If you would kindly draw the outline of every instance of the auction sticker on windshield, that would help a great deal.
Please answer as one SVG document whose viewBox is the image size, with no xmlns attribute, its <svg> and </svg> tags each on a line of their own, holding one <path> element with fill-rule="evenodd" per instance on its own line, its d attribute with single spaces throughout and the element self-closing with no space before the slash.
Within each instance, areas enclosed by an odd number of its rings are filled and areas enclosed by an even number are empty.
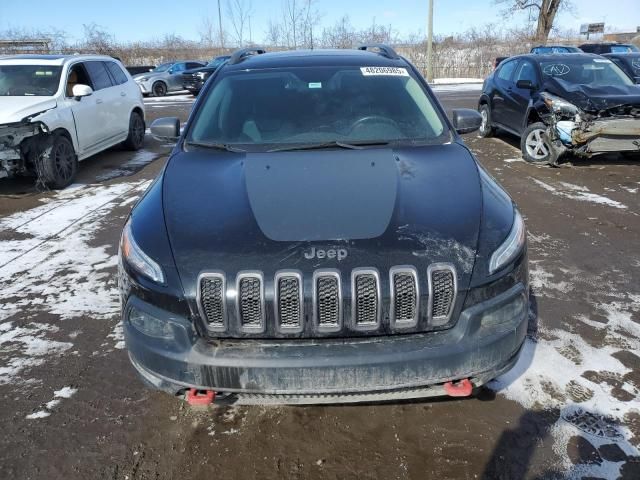
<svg viewBox="0 0 640 480">
<path fill-rule="evenodd" d="M 368 76 L 375 76 L 373 75 L 382 76 L 410 76 L 406 68 L 386 67 L 361 67 L 361 71 L 363 75 Z"/>
</svg>

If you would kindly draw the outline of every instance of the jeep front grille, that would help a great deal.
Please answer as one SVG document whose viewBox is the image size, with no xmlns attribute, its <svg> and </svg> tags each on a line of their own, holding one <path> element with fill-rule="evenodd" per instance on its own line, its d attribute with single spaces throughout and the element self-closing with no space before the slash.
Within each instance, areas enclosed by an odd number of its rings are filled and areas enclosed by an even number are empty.
<svg viewBox="0 0 640 480">
<path fill-rule="evenodd" d="M 200 295 L 199 306 L 201 314 L 206 321 L 209 328 L 215 330 L 220 330 L 225 328 L 225 294 L 225 283 L 223 274 L 212 273 L 200 275 L 199 290 Z"/>
<path fill-rule="evenodd" d="M 249 331 L 262 331 L 264 323 L 264 310 L 263 287 L 262 277 L 259 274 L 247 273 L 238 276 L 238 307 L 241 329 Z"/>
<path fill-rule="evenodd" d="M 447 323 L 451 316 L 456 294 L 456 285 L 455 272 L 452 266 L 441 264 L 437 264 L 429 267 L 429 276 L 430 294 L 429 299 L 431 324 L 436 325 L 441 325 Z"/>
<path fill-rule="evenodd" d="M 293 272 L 281 273 L 276 275 L 276 296 L 275 300 L 276 310 L 276 318 L 279 322 L 279 325 L 282 330 L 300 330 L 302 326 L 303 316 L 303 301 L 301 275 Z"/>
<path fill-rule="evenodd" d="M 316 325 L 319 331 L 336 331 L 340 329 L 342 318 L 342 294 L 341 289 L 340 276 L 338 272 L 333 272 L 322 271 L 314 273 L 314 290 L 313 294 L 314 304 L 314 316 Z"/>
<path fill-rule="evenodd" d="M 416 271 L 411 267 L 396 267 L 391 270 L 391 312 L 390 316 L 396 327 L 403 328 L 415 326 L 418 320 L 419 302 L 417 275 Z"/>
<path fill-rule="evenodd" d="M 380 294 L 379 277 L 377 271 L 371 270 L 363 270 L 357 269 L 352 274 L 352 311 L 355 329 L 375 329 L 379 323 L 380 315 Z"/>
</svg>

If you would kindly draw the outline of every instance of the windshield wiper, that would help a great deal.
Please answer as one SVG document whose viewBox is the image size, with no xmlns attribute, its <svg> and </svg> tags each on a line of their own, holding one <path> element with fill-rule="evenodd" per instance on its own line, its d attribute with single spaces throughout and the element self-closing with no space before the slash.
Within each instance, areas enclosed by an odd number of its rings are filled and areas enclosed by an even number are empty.
<svg viewBox="0 0 640 480">
<path fill-rule="evenodd" d="M 377 141 L 349 143 L 338 141 L 331 141 L 322 143 L 308 144 L 290 145 L 276 148 L 266 151 L 269 152 L 295 151 L 304 150 L 312 150 L 332 148 L 355 149 L 362 149 L 371 146 L 380 146 L 389 145 L 389 142 L 385 141 Z"/>
<path fill-rule="evenodd" d="M 193 146 L 205 148 L 223 150 L 236 153 L 244 153 L 247 151 L 239 148 L 229 144 L 219 143 L 197 142 L 192 141 L 188 141 L 184 143 L 188 146 Z"/>
</svg>

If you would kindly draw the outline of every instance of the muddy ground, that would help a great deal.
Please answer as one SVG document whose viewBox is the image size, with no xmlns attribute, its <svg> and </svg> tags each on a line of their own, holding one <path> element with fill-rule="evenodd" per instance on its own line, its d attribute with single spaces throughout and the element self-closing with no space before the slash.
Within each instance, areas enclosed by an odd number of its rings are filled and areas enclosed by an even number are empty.
<svg viewBox="0 0 640 480">
<path fill-rule="evenodd" d="M 471 399 L 354 406 L 291 407 L 215 407 L 202 411 L 190 409 L 180 400 L 143 388 L 128 361 L 118 322 L 118 300 L 114 272 L 120 227 L 133 203 L 163 166 L 170 147 L 148 138 L 144 151 L 134 154 L 114 149 L 81 162 L 78 184 L 62 192 L 36 192 L 28 180 L 0 180 L 0 478 L 134 479 L 287 478 L 408 478 L 413 479 L 640 478 L 640 216 L 640 158 L 628 160 L 617 156 L 579 160 L 555 169 L 523 163 L 515 139 L 506 135 L 486 140 L 469 134 L 465 139 L 482 164 L 506 187 L 524 214 L 529 231 L 532 290 L 531 331 L 518 366 Z M 185 120 L 192 101 L 187 95 L 147 101 L 148 119 L 176 114 Z M 438 93 L 446 108 L 475 107 L 478 91 L 442 88 Z"/>
</svg>

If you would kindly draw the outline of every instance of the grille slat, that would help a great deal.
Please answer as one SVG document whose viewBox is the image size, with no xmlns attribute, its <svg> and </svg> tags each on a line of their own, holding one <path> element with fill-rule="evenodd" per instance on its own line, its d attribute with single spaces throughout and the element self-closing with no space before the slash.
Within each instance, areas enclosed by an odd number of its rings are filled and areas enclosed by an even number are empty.
<svg viewBox="0 0 640 480">
<path fill-rule="evenodd" d="M 330 331 L 335 330 L 340 328 L 341 320 L 341 304 L 342 298 L 339 277 L 337 273 L 319 273 L 315 276 L 314 285 L 314 305 L 317 325 L 320 330 Z"/>
<path fill-rule="evenodd" d="M 301 281 L 299 276 L 290 274 L 283 274 L 276 277 L 277 299 L 277 309 L 276 316 L 279 322 L 280 327 L 284 329 L 299 329 L 302 325 L 302 298 Z"/>
<path fill-rule="evenodd" d="M 208 275 L 200 277 L 200 300 L 199 305 L 201 312 L 209 327 L 213 329 L 224 329 L 225 325 L 225 316 L 224 293 L 225 287 L 223 275 Z"/>
<path fill-rule="evenodd" d="M 354 324 L 356 328 L 365 328 L 374 327 L 378 324 L 380 309 L 379 286 L 377 274 L 371 271 L 359 272 L 354 273 L 353 288 L 354 320 Z"/>
<path fill-rule="evenodd" d="M 449 320 L 452 312 L 456 292 L 455 271 L 450 267 L 439 268 L 437 267 L 431 267 L 429 273 L 430 277 L 430 313 L 433 320 L 438 324 L 445 323 Z"/>
<path fill-rule="evenodd" d="M 239 278 L 238 287 L 238 306 L 241 324 L 242 328 L 251 329 L 261 329 L 263 324 L 263 314 L 262 279 L 258 276 L 251 276 L 247 275 Z"/>
<path fill-rule="evenodd" d="M 403 327 L 412 326 L 417 323 L 418 311 L 418 298 L 419 300 L 417 281 L 417 275 L 412 269 L 406 268 L 391 269 L 392 306 L 392 319 L 396 326 Z"/>
</svg>

